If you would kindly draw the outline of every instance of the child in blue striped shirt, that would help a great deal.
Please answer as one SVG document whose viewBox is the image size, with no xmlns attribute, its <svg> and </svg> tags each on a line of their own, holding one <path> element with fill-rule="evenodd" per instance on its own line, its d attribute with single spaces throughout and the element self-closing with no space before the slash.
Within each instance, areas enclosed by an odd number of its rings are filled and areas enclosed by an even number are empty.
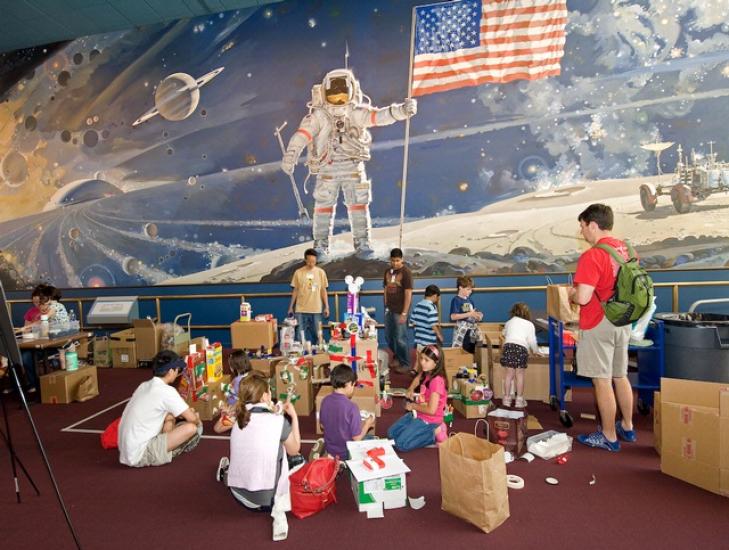
<svg viewBox="0 0 729 550">
<path fill-rule="evenodd" d="M 428 285 L 425 290 L 425 298 L 416 305 L 411 314 L 411 321 L 414 325 L 415 338 L 414 339 L 416 346 L 419 352 L 425 345 L 434 344 L 442 345 L 443 339 L 439 324 L 438 311 L 436 305 L 441 293 L 439 287 L 435 285 Z"/>
</svg>

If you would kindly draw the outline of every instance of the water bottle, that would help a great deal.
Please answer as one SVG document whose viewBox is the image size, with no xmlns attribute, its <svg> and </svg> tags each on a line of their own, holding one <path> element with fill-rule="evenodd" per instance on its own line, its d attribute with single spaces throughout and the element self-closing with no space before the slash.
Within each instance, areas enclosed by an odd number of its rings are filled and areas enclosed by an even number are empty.
<svg viewBox="0 0 729 550">
<path fill-rule="evenodd" d="M 76 315 L 74 310 L 69 311 L 69 330 L 74 331 L 76 332 L 80 330 L 80 322 L 76 319 Z"/>
<path fill-rule="evenodd" d="M 40 338 L 48 339 L 50 330 L 49 321 L 48 315 L 41 315 L 40 322 Z"/>
</svg>

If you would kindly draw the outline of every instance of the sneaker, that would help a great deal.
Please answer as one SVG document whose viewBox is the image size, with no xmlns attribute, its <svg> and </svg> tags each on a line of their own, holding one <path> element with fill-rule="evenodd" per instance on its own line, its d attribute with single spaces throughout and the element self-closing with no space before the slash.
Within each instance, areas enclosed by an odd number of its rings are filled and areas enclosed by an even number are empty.
<svg viewBox="0 0 729 550">
<path fill-rule="evenodd" d="M 502 399 L 502 406 L 505 407 L 511 407 L 512 403 L 512 399 L 511 396 L 504 396 Z"/>
<path fill-rule="evenodd" d="M 321 457 L 324 451 L 325 443 L 323 438 L 318 438 L 314 444 L 309 454 L 308 461 L 311 462 Z"/>
<path fill-rule="evenodd" d="M 291 471 L 298 466 L 305 464 L 306 460 L 303 455 L 299 454 L 297 455 L 289 456 L 287 460 L 288 460 L 289 471 Z"/>
<path fill-rule="evenodd" d="M 395 372 L 399 374 L 405 375 L 409 375 L 411 371 L 410 372 L 410 368 L 405 366 L 400 365 L 395 367 L 394 368 Z"/>
<path fill-rule="evenodd" d="M 216 481 L 221 482 L 225 482 L 227 476 L 227 472 L 229 467 L 229 457 L 221 457 L 218 466 L 215 477 Z"/>
<path fill-rule="evenodd" d="M 578 435 L 577 438 L 578 442 L 584 445 L 607 450 L 611 452 L 616 452 L 620 451 L 620 445 L 619 441 L 611 442 L 606 438 L 602 432 L 598 431 L 585 435 Z"/>
<path fill-rule="evenodd" d="M 517 396 L 514 404 L 515 408 L 526 408 L 527 406 L 527 401 L 521 396 Z"/>
<path fill-rule="evenodd" d="M 637 436 L 634 430 L 627 430 L 622 427 L 622 421 L 618 420 L 615 425 L 616 429 L 616 433 L 619 439 L 623 440 L 623 441 L 632 443 L 637 441 Z"/>
</svg>

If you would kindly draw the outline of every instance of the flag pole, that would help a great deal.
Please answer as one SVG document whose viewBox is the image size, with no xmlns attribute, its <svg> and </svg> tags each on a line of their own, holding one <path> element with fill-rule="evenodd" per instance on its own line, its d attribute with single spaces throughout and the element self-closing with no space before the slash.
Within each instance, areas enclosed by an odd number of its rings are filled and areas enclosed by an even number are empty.
<svg viewBox="0 0 729 550">
<path fill-rule="evenodd" d="M 403 155 L 403 164 L 401 184 L 401 198 L 398 247 L 402 249 L 403 235 L 403 226 L 404 220 L 407 185 L 410 125 L 411 116 L 405 120 L 405 131 Z M 413 6 L 411 16 L 411 27 L 408 82 L 407 95 L 407 99 L 411 99 L 412 93 L 413 65 L 415 30 L 415 21 L 416 7 Z"/>
</svg>

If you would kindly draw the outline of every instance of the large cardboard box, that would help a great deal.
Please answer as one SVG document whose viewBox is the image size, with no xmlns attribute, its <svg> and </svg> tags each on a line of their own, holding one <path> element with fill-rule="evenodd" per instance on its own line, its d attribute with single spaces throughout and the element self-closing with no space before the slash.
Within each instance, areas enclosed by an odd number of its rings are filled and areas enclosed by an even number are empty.
<svg viewBox="0 0 729 550">
<path fill-rule="evenodd" d="M 270 321 L 235 321 L 230 325 L 232 348 L 239 349 L 259 350 L 263 347 L 266 350 L 271 350 L 277 342 L 277 323 L 275 319 Z"/>
<path fill-rule="evenodd" d="M 729 384 L 662 378 L 661 383 L 660 419 L 661 429 L 661 471 L 667 474 L 715 493 L 729 497 Z"/>
<path fill-rule="evenodd" d="M 112 357 L 112 366 L 115 368 L 137 368 L 136 339 L 134 329 L 129 329 L 111 334 L 109 341 L 109 345 Z"/>
<path fill-rule="evenodd" d="M 80 385 L 85 379 L 90 377 L 95 390 L 95 394 L 98 395 L 98 384 L 97 371 L 95 366 L 85 366 L 73 371 L 60 370 L 40 377 L 41 397 L 42 403 L 51 404 L 63 404 L 70 403 L 76 400 L 78 391 Z"/>
<path fill-rule="evenodd" d="M 313 386 L 311 376 L 313 369 L 310 362 L 303 366 L 309 369 L 305 377 L 301 377 L 302 369 L 291 366 L 288 360 L 281 360 L 275 363 L 275 374 L 274 379 L 276 391 L 274 397 L 278 400 L 282 400 L 286 398 L 286 391 L 289 384 L 282 379 L 281 374 L 286 369 L 292 378 L 290 384 L 294 385 L 296 394 L 299 396 L 293 403 L 296 411 L 299 416 L 309 416 L 314 409 L 315 402 Z"/>
<path fill-rule="evenodd" d="M 134 333 L 136 340 L 137 348 L 136 346 L 137 359 L 140 361 L 151 361 L 160 349 L 161 329 L 159 324 L 155 323 L 152 319 L 147 318 L 145 319 L 137 319 L 133 320 Z"/>
<path fill-rule="evenodd" d="M 201 399 L 187 401 L 191 407 L 200 414 L 201 420 L 208 421 L 215 419 L 219 414 L 226 401 L 225 391 L 228 385 L 231 381 L 230 375 L 224 375 L 220 380 L 209 382 L 206 386 L 206 390 Z"/>
<path fill-rule="evenodd" d="M 375 415 L 375 418 L 380 416 L 381 412 L 381 408 L 378 401 L 375 396 L 368 393 L 363 392 L 361 388 L 356 388 L 351 400 L 361 411 L 367 411 Z M 321 403 L 325 397 L 333 393 L 333 386 L 321 386 L 316 396 L 315 405 L 316 433 L 321 435 L 323 432 L 320 423 L 320 415 Z"/>
<path fill-rule="evenodd" d="M 528 362 L 528 366 L 525 373 L 525 380 L 524 397 L 528 400 L 537 400 L 548 404 L 550 400 L 549 357 L 545 357 L 530 355 Z M 504 381 L 506 369 L 500 365 L 500 350 L 483 348 L 480 352 L 479 363 L 481 372 L 488 373 L 490 386 L 494 393 L 494 398 L 501 399 L 505 393 Z M 571 389 L 565 392 L 565 401 L 571 401 Z M 487 370 L 486 365 L 490 365 Z"/>
<path fill-rule="evenodd" d="M 352 441 L 346 444 L 351 459 L 346 462 L 350 472 L 351 486 L 359 512 L 366 512 L 368 517 L 382 517 L 384 509 L 391 509 L 404 507 L 407 503 L 406 475 L 410 470 L 396 453 L 393 448 L 393 442 L 388 440 L 368 440 L 364 441 Z M 367 451 L 381 447 L 385 452 L 379 459 L 384 463 L 384 467 L 380 468 L 368 458 Z M 364 464 L 365 459 L 371 464 L 369 469 Z"/>
<path fill-rule="evenodd" d="M 661 401 L 660 403 L 661 395 L 660 391 L 654 392 L 653 411 L 653 423 L 654 443 L 654 447 L 658 454 L 661 455 Z"/>
</svg>

